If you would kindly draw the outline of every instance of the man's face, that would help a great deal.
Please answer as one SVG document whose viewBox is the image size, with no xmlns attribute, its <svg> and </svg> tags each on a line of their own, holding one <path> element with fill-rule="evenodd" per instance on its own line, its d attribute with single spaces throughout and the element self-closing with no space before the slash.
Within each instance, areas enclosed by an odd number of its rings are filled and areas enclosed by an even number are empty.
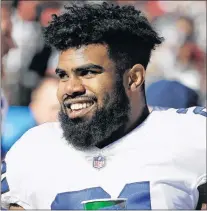
<svg viewBox="0 0 207 211">
<path fill-rule="evenodd" d="M 14 43 L 11 36 L 12 26 L 11 20 L 10 17 L 10 12 L 7 7 L 2 7 L 1 10 L 1 57 L 2 57 L 9 52 L 8 51 L 12 48 L 15 47 Z"/>
<path fill-rule="evenodd" d="M 102 45 L 90 45 L 87 47 L 83 47 L 79 49 L 71 49 L 61 53 L 59 58 L 58 69 L 58 75 L 60 78 L 59 86 L 57 94 L 59 101 L 70 119 L 74 119 L 79 118 L 83 119 L 90 120 L 97 110 L 104 107 L 104 99 L 107 95 L 111 95 L 116 81 L 115 82 L 116 75 L 114 63 L 108 58 L 107 48 Z"/>
<path fill-rule="evenodd" d="M 58 67 L 56 71 L 60 79 L 57 95 L 62 108 L 60 115 L 60 119 L 64 133 L 65 138 L 76 147 L 86 148 L 92 146 L 101 142 L 105 139 L 110 137 L 113 133 L 117 131 L 123 126 L 124 126 L 128 119 L 129 105 L 129 101 L 124 89 L 122 77 L 120 75 L 116 70 L 114 62 L 109 58 L 107 46 L 102 45 L 89 45 L 77 49 L 73 48 L 62 52 L 59 57 Z"/>
</svg>

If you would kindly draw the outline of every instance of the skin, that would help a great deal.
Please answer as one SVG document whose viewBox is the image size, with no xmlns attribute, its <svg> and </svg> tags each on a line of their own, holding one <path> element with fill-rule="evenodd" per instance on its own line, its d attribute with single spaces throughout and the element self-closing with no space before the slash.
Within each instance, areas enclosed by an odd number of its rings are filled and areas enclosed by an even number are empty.
<svg viewBox="0 0 207 211">
<path fill-rule="evenodd" d="M 207 204 L 205 203 L 203 203 L 202 206 L 201 210 L 207 210 Z"/>
<path fill-rule="evenodd" d="M 182 18 L 178 20 L 176 24 L 177 28 L 187 36 L 191 35 L 193 31 L 193 25 L 186 19 Z"/>
<path fill-rule="evenodd" d="M 113 89 L 115 84 L 116 70 L 114 61 L 111 60 L 108 55 L 108 46 L 99 44 L 97 45 L 92 45 L 84 46 L 79 49 L 72 48 L 67 50 L 60 53 L 58 65 L 56 72 L 60 79 L 57 94 L 58 100 L 63 108 L 64 101 L 69 103 L 73 100 L 65 100 L 68 96 L 72 99 L 79 98 L 86 96 L 95 97 L 96 99 L 93 105 L 88 112 L 81 117 L 85 119 L 90 120 L 97 110 L 103 107 L 103 100 L 106 94 L 110 94 Z M 124 132 L 126 132 L 139 118 L 145 106 L 144 100 L 141 94 L 140 89 L 144 81 L 145 73 L 144 66 L 137 64 L 127 71 L 125 73 L 123 76 L 123 84 L 127 95 L 130 101 L 131 111 L 130 117 Z M 84 69 L 85 66 L 89 64 L 98 66 L 98 68 L 90 68 Z M 73 118 L 70 113 L 69 109 L 64 110 L 70 118 Z M 79 70 L 78 68 L 83 68 L 83 70 Z"/>
<path fill-rule="evenodd" d="M 20 206 L 11 206 L 10 205 L 9 210 L 25 210 Z"/>
<path fill-rule="evenodd" d="M 36 7 L 43 2 L 39 1 L 19 1 L 18 7 L 17 10 L 18 15 L 20 16 L 22 20 L 29 21 L 34 21 L 36 16 Z"/>
</svg>

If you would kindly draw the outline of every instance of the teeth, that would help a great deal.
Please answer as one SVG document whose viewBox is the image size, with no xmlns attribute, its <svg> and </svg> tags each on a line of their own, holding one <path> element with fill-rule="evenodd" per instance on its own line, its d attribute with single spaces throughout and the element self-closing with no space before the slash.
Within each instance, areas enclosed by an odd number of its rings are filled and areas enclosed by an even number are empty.
<svg viewBox="0 0 207 211">
<path fill-rule="evenodd" d="M 93 103 L 92 102 L 90 103 L 81 103 L 71 104 L 70 106 L 71 110 L 77 110 L 84 109 L 91 106 Z"/>
</svg>

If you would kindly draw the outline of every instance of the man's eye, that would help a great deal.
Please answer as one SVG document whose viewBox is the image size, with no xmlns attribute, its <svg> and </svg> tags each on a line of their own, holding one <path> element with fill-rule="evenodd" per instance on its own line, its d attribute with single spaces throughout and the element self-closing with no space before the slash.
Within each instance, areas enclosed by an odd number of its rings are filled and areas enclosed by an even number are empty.
<svg viewBox="0 0 207 211">
<path fill-rule="evenodd" d="M 80 72 L 80 76 L 90 76 L 96 74 L 96 71 L 88 70 L 84 70 Z"/>
<path fill-rule="evenodd" d="M 65 80 L 68 79 L 68 75 L 65 73 L 59 73 L 58 76 L 61 80 Z"/>
</svg>

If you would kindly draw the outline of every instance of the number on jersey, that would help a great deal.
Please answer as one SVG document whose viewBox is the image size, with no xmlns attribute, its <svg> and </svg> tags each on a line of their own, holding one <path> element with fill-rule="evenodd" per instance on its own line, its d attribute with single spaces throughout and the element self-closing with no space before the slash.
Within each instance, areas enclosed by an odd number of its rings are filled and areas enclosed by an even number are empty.
<svg viewBox="0 0 207 211">
<path fill-rule="evenodd" d="M 193 111 L 194 114 L 198 114 L 203 116 L 206 117 L 207 117 L 207 115 L 206 108 L 204 107 L 195 107 L 195 109 Z M 182 108 L 180 109 L 179 110 L 178 108 L 177 113 L 182 114 L 186 114 L 188 112 L 188 108 Z"/>
<path fill-rule="evenodd" d="M 77 210 L 83 209 L 83 205 L 80 203 L 83 201 L 91 200 L 96 199 L 100 199 L 111 198 L 111 196 L 104 190 L 100 187 L 92 187 L 94 188 L 90 188 L 78 191 L 66 192 L 57 194 L 57 195 L 51 205 L 51 209 L 54 210 L 70 210 L 79 209 Z M 151 209 L 150 188 L 150 183 L 148 182 L 135 182 L 137 183 L 126 184 L 122 191 L 120 193 L 118 198 L 127 198 L 127 209 L 146 210 L 150 210 Z M 115 209 L 115 207 L 110 207 L 110 211 L 111 210 Z"/>
</svg>

